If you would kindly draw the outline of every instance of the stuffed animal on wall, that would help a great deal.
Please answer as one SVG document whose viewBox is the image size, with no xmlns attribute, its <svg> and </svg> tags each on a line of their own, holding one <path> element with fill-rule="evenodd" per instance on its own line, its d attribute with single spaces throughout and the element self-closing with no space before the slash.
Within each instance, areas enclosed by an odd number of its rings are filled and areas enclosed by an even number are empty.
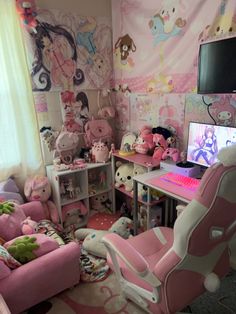
<svg viewBox="0 0 236 314">
<path fill-rule="evenodd" d="M 133 163 L 123 163 L 119 161 L 116 162 L 116 167 L 118 167 L 115 174 L 115 185 L 116 187 L 120 187 L 124 186 L 126 191 L 131 192 L 133 189 L 133 175 L 134 167 Z"/>
<path fill-rule="evenodd" d="M 84 239 L 83 243 L 83 247 L 88 253 L 99 257 L 106 258 L 107 251 L 104 244 L 103 245 L 102 239 L 106 234 L 114 232 L 118 234 L 122 237 L 126 239 L 130 237 L 131 235 L 130 231 L 131 231 L 132 220 L 126 217 L 121 217 L 113 224 L 109 230 L 98 230 L 86 228 L 78 229 L 75 233 L 76 239 L 80 240 Z"/>
<path fill-rule="evenodd" d="M 37 175 L 35 176 L 27 179 L 25 183 L 24 189 L 24 193 L 28 201 L 41 201 L 42 204 L 44 208 L 46 219 L 52 220 L 55 224 L 59 222 L 59 218 L 57 209 L 54 203 L 50 200 L 49 199 L 51 195 L 51 186 L 49 181 L 47 177 L 42 175 Z"/>
<path fill-rule="evenodd" d="M 58 136 L 56 140 L 55 145 L 54 158 L 59 157 L 62 163 L 67 164 L 71 164 L 76 153 L 79 142 L 79 137 L 77 133 L 70 132 L 66 131 L 62 131 Z"/>
</svg>

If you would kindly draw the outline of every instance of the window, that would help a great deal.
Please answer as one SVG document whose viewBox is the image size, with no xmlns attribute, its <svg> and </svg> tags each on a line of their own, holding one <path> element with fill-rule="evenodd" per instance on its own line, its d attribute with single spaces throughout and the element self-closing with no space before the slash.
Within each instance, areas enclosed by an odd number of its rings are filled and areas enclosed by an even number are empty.
<svg viewBox="0 0 236 314">
<path fill-rule="evenodd" d="M 21 23 L 15 7 L 15 0 L 0 0 L 0 73 L 1 71 L 0 80 L 0 181 L 7 178 L 10 175 L 25 177 L 36 172 L 42 171 L 43 167 L 40 145 L 39 132 L 37 126 L 37 122 L 30 78 L 22 35 Z"/>
</svg>

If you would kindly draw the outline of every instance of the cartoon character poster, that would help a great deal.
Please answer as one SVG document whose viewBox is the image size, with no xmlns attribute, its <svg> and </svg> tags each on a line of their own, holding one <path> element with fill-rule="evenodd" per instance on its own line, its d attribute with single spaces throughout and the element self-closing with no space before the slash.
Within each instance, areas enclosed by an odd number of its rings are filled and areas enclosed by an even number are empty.
<svg viewBox="0 0 236 314">
<path fill-rule="evenodd" d="M 34 91 L 42 91 L 57 90 L 70 91 L 80 87 L 88 89 L 106 88 L 110 87 L 112 71 L 112 60 L 111 26 L 108 18 L 102 17 L 89 17 L 82 16 L 72 13 L 71 14 L 54 10 L 38 10 L 37 14 L 35 32 L 31 32 L 31 46 L 29 50 L 33 56 L 29 57 L 32 61 L 30 66 L 31 70 L 32 82 Z"/>
<path fill-rule="evenodd" d="M 169 93 L 196 93 L 197 75 L 198 49 L 201 42 L 207 40 L 236 34 L 236 2 L 233 0 L 208 0 L 204 1 L 200 0 L 193 1 L 185 0 L 150 0 L 146 1 L 132 0 L 112 0 L 113 22 L 113 54 L 115 77 L 115 84 L 126 83 L 132 92 L 139 93 L 154 93 L 158 94 Z"/>
<path fill-rule="evenodd" d="M 83 133 L 85 124 L 88 122 L 89 118 L 89 101 L 87 95 L 84 91 L 73 92 L 69 91 L 63 91 L 65 92 L 61 92 L 61 103 L 63 123 L 64 127 L 67 131 L 72 132 Z"/>
</svg>

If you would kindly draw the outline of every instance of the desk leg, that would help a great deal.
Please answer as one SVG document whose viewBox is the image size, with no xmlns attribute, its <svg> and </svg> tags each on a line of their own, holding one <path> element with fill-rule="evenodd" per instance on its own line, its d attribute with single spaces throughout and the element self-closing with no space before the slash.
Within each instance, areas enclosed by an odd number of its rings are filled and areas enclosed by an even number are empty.
<svg viewBox="0 0 236 314">
<path fill-rule="evenodd" d="M 138 225 L 137 227 L 138 223 L 138 182 L 135 180 L 133 180 L 133 191 L 134 207 L 133 219 L 134 229 L 134 235 L 138 234 L 137 233 Z"/>
<path fill-rule="evenodd" d="M 165 220 L 164 225 L 167 226 L 168 226 L 169 216 L 169 212 L 170 200 L 167 196 L 164 203 L 165 213 Z"/>
</svg>

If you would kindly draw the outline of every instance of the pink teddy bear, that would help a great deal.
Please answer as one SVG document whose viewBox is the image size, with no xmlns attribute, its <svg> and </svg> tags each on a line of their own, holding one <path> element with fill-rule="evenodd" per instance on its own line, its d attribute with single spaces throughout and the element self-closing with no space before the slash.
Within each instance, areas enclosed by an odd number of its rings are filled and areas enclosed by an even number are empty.
<svg viewBox="0 0 236 314">
<path fill-rule="evenodd" d="M 40 175 L 36 175 L 36 176 L 27 179 L 25 183 L 24 189 L 24 193 L 28 201 L 41 201 L 42 205 L 43 205 L 46 218 L 47 219 L 51 220 L 55 223 L 57 224 L 59 222 L 59 218 L 57 209 L 54 203 L 50 200 L 49 199 L 51 195 L 51 187 L 48 178 L 45 176 Z"/>
</svg>

